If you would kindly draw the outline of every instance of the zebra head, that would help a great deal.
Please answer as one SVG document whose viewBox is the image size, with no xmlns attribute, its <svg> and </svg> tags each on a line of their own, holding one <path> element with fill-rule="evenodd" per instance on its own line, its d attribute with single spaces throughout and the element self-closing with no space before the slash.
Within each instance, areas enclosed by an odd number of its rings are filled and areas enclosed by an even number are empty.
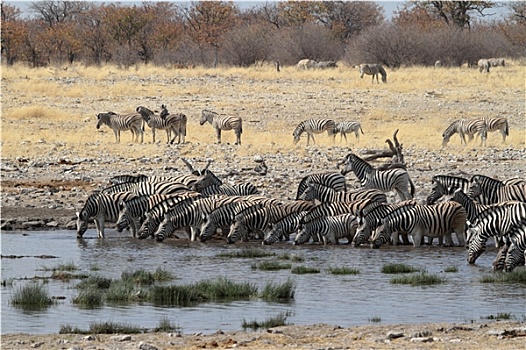
<svg viewBox="0 0 526 350">
<path fill-rule="evenodd" d="M 203 213 L 202 212 L 203 223 L 200 230 L 201 233 L 199 237 L 201 242 L 204 242 L 210 238 L 215 234 L 217 229 L 217 225 L 210 220 L 209 219 L 207 214 Z"/>
<path fill-rule="evenodd" d="M 513 271 L 516 267 L 520 265 L 524 265 L 525 261 L 525 253 L 522 252 L 514 243 L 510 243 L 506 256 L 505 260 L 504 269 L 505 272 L 509 272 Z"/>
<path fill-rule="evenodd" d="M 373 233 L 372 237 L 371 238 L 371 248 L 375 249 L 379 249 L 382 245 L 389 243 L 391 235 L 391 234 L 385 224 L 382 224 L 378 226 L 378 227 Z"/>
<path fill-rule="evenodd" d="M 77 217 L 76 226 L 77 224 L 77 238 L 82 238 L 83 234 L 87 231 L 88 225 L 89 214 L 86 210 L 82 210 L 79 214 L 79 212 L 76 213 Z"/>
<path fill-rule="evenodd" d="M 300 245 L 305 243 L 308 242 L 311 236 L 310 232 L 307 231 L 305 225 L 302 225 L 299 229 L 297 234 L 293 243 L 293 245 Z"/>
<path fill-rule="evenodd" d="M 120 213 L 119 212 L 119 217 L 117 221 L 116 226 L 117 232 L 122 232 L 125 228 L 129 226 L 128 218 L 126 209 L 122 209 Z"/>
<path fill-rule="evenodd" d="M 356 160 L 357 162 L 357 157 L 354 153 L 349 153 L 345 158 L 343 162 L 338 163 L 338 166 L 343 164 L 343 169 L 339 172 L 343 175 L 346 175 L 347 173 L 355 171 L 354 170 Z"/>
<path fill-rule="evenodd" d="M 505 269 L 505 265 L 509 248 L 509 242 L 502 242 L 501 246 L 492 264 L 492 267 L 494 271 L 501 271 Z"/>
<path fill-rule="evenodd" d="M 370 232 L 371 230 L 367 222 L 361 218 L 360 219 L 358 225 L 359 223 L 359 225 L 356 231 L 354 241 L 354 246 L 357 247 L 366 242 L 368 236 L 369 237 L 370 236 Z"/>
<path fill-rule="evenodd" d="M 153 221 L 148 213 L 146 213 L 146 217 L 144 221 L 138 231 L 138 238 L 140 239 L 144 239 L 148 237 L 149 237 L 150 233 L 149 227 L 150 225 L 150 221 Z"/>
<path fill-rule="evenodd" d="M 248 233 L 246 226 L 241 224 L 237 221 L 235 223 L 231 225 L 230 231 L 227 237 L 227 242 L 231 244 L 237 242 L 240 238 L 247 237 Z"/>
<path fill-rule="evenodd" d="M 167 106 L 163 104 L 161 107 L 160 117 L 163 119 L 165 119 L 169 114 L 170 116 L 170 114 L 167 109 L 166 107 Z"/>
</svg>

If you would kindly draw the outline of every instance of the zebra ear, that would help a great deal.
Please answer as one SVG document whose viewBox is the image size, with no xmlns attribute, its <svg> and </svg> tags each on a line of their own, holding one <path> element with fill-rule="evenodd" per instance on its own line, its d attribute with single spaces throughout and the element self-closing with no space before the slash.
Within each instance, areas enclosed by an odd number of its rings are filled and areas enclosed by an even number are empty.
<svg viewBox="0 0 526 350">
<path fill-rule="evenodd" d="M 80 214 L 81 213 L 77 212 L 76 213 L 77 218 L 80 218 Z"/>
</svg>

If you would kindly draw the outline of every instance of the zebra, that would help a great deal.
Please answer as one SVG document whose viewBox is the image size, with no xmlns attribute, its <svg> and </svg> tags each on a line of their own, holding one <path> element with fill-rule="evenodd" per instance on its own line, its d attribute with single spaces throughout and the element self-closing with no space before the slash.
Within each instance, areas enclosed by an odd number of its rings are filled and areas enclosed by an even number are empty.
<svg viewBox="0 0 526 350">
<path fill-rule="evenodd" d="M 490 73 L 490 69 L 491 65 L 489 61 L 486 59 L 479 59 L 477 63 L 478 69 L 479 67 L 479 72 L 481 73 L 483 72 Z"/>
<path fill-rule="evenodd" d="M 165 105 L 162 105 L 160 115 L 161 118 L 166 120 L 173 125 L 172 132 L 173 130 L 178 139 L 178 144 L 185 143 L 186 132 L 187 124 L 187 116 L 182 113 L 170 114 L 167 109 Z M 170 142 L 170 144 L 173 144 L 175 140 L 175 136 Z"/>
<path fill-rule="evenodd" d="M 76 224 L 77 226 L 77 237 L 78 239 L 82 238 L 88 227 L 88 220 L 94 218 L 97 233 L 99 238 L 104 238 L 105 221 L 112 222 L 116 222 L 119 215 L 119 202 L 129 200 L 136 196 L 134 193 L 124 192 L 108 194 L 99 192 L 95 192 L 89 196 L 80 212 L 76 212 L 77 218 Z"/>
<path fill-rule="evenodd" d="M 362 199 L 352 202 L 330 202 L 322 203 L 316 206 L 306 213 L 302 218 L 299 224 L 304 224 L 317 219 L 321 217 L 334 216 L 344 214 L 353 214 L 356 216 L 366 208 L 369 206 L 375 206 L 379 204 L 371 199 Z"/>
<path fill-rule="evenodd" d="M 323 69 L 330 68 L 336 68 L 338 67 L 335 61 L 321 61 L 315 63 L 315 68 Z"/>
<path fill-rule="evenodd" d="M 479 214 L 467 231 L 468 252 L 467 261 L 470 264 L 474 264 L 476 260 L 486 249 L 486 242 L 490 236 L 495 236 L 495 239 L 500 241 L 503 238 L 508 235 L 508 232 L 513 225 L 519 224 L 522 220 L 526 219 L 526 203 L 516 202 L 507 205 L 502 205 L 489 208 Z"/>
<path fill-rule="evenodd" d="M 404 200 L 413 199 L 415 192 L 415 187 L 406 170 L 401 168 L 393 168 L 385 170 L 377 170 L 364 160 L 351 152 L 346 157 L 343 163 L 345 167 L 340 171 L 344 175 L 352 170 L 360 181 L 363 188 L 368 189 L 378 189 L 385 192 L 392 191 L 396 191 L 402 201 Z M 407 189 L 409 185 L 410 190 Z"/>
<path fill-rule="evenodd" d="M 511 243 L 509 239 L 509 237 L 505 237 L 505 240 L 499 244 L 501 246 L 500 247 L 494 260 L 492 264 L 492 267 L 494 271 L 501 271 L 505 269 L 506 259 Z M 516 249 L 511 251 L 514 254 L 519 251 Z"/>
<path fill-rule="evenodd" d="M 191 189 L 197 181 L 197 176 L 193 174 L 184 174 L 173 176 L 149 176 L 140 174 L 138 175 L 120 175 L 114 176 L 110 178 L 109 182 L 114 185 L 128 183 L 137 183 L 142 182 L 157 183 L 161 182 L 178 183 L 182 184 L 186 186 Z"/>
<path fill-rule="evenodd" d="M 239 201 L 243 196 L 229 196 L 219 195 L 221 196 L 216 196 L 201 198 L 185 205 L 178 205 L 165 214 L 164 218 L 160 223 L 154 235 L 157 241 L 161 242 L 167 237 L 171 236 L 174 231 L 182 227 L 191 227 L 192 229 L 190 240 L 194 241 L 197 239 L 199 231 L 198 230 L 203 223 L 206 216 L 214 210 L 224 205 L 233 201 Z"/>
<path fill-rule="evenodd" d="M 441 68 L 442 66 L 442 62 L 440 60 L 436 60 L 438 61 L 435 61 L 434 66 L 435 69 Z"/>
<path fill-rule="evenodd" d="M 387 197 L 383 191 L 376 189 L 362 189 L 351 192 L 341 192 L 335 191 L 331 188 L 317 183 L 310 183 L 306 191 L 301 195 L 299 199 L 309 201 L 318 200 L 321 202 L 353 202 L 362 199 L 370 199 L 376 202 L 383 203 L 387 203 Z"/>
<path fill-rule="evenodd" d="M 162 115 L 158 115 L 146 107 L 140 106 L 136 107 L 136 111 L 141 114 L 142 117 L 146 123 L 152 130 L 152 143 L 156 144 L 155 143 L 156 129 L 162 130 L 166 131 L 167 140 L 167 144 L 175 142 L 175 135 L 172 141 L 171 136 L 172 131 L 181 138 L 180 132 L 181 126 L 183 119 L 180 115 L 172 115 L 167 112 L 165 105 L 162 105 Z M 186 125 L 186 117 L 184 117 L 184 122 Z M 184 138 L 183 141 L 184 144 Z"/>
<path fill-rule="evenodd" d="M 481 139 L 481 147 L 485 142 L 487 135 L 486 125 L 483 119 L 473 119 L 471 120 L 459 119 L 452 122 L 445 130 L 442 135 L 443 138 L 442 147 L 445 147 L 448 143 L 452 135 L 459 133 L 461 144 L 467 145 L 465 135 L 468 135 L 469 141 L 473 140 L 475 134 L 480 135 Z"/>
<path fill-rule="evenodd" d="M 472 198 L 480 197 L 484 200 L 484 204 L 492 204 L 507 201 L 515 201 L 526 202 L 526 184 L 512 185 L 505 185 L 502 181 L 483 175 L 473 175 L 470 181 L 470 187 L 468 195 Z"/>
<path fill-rule="evenodd" d="M 379 64 L 360 64 L 359 66 L 360 74 L 360 78 L 363 78 L 364 74 L 373 76 L 372 77 L 372 83 L 374 83 L 374 79 L 376 76 L 377 83 L 379 83 L 378 78 L 378 74 L 380 74 L 382 78 L 381 79 L 383 83 L 387 83 L 387 74 L 384 68 Z"/>
<path fill-rule="evenodd" d="M 132 192 L 138 195 L 168 194 L 183 193 L 191 191 L 189 187 L 183 184 L 174 182 L 156 182 L 152 183 L 148 182 L 140 182 L 136 183 L 123 183 L 110 186 L 103 189 L 102 192 L 106 193 L 127 192 Z"/>
<path fill-rule="evenodd" d="M 286 216 L 272 225 L 271 230 L 264 236 L 263 245 L 270 245 L 278 241 L 283 239 L 288 241 L 290 238 L 290 234 L 296 232 L 299 228 L 300 223 L 310 210 L 308 211 L 295 212 Z"/>
<path fill-rule="evenodd" d="M 227 238 L 228 243 L 233 243 L 241 238 L 247 240 L 249 231 L 254 232 L 262 232 L 269 229 L 276 223 L 288 216 L 294 213 L 310 210 L 316 205 L 309 201 L 298 200 L 287 204 L 266 206 L 256 210 L 244 210 L 235 217 L 235 221 L 231 226 Z"/>
<path fill-rule="evenodd" d="M 213 195 L 221 194 L 233 196 L 239 196 L 254 195 L 259 194 L 259 190 L 253 184 L 249 183 L 243 183 L 231 185 L 225 184 L 217 186 L 215 185 L 206 187 L 202 190 L 198 192 L 207 197 Z"/>
<path fill-rule="evenodd" d="M 332 119 L 308 119 L 299 123 L 293 132 L 293 140 L 294 144 L 298 143 L 301 135 L 305 132 L 307 133 L 307 147 L 309 144 L 311 138 L 315 145 L 315 142 L 313 134 L 318 134 L 323 133 L 325 130 L 330 137 L 334 132 L 336 124 Z"/>
<path fill-rule="evenodd" d="M 522 219 L 521 222 L 516 224 L 512 226 L 508 233 L 509 247 L 507 252 L 504 267 L 505 272 L 511 272 L 514 268 L 520 265 L 525 265 L 526 259 L 526 219 Z"/>
<path fill-rule="evenodd" d="M 198 200 L 202 199 L 204 197 L 200 196 L 183 196 L 185 197 L 178 196 L 174 198 L 163 201 L 153 206 L 149 211 L 145 213 L 145 218 L 138 232 L 138 239 L 144 239 L 148 237 L 155 237 L 155 234 L 168 212 L 180 211 L 184 210 Z M 190 232 L 187 228 L 187 232 L 190 238 L 193 236 L 193 232 Z"/>
<path fill-rule="evenodd" d="M 236 136 L 236 145 L 241 145 L 242 123 L 242 118 L 238 117 L 221 115 L 215 112 L 206 109 L 202 111 L 200 122 L 200 126 L 208 122 L 214 127 L 216 131 L 217 143 L 221 143 L 221 131 L 223 130 L 227 131 L 233 129 Z"/>
<path fill-rule="evenodd" d="M 173 206 L 185 198 L 192 197 L 200 197 L 201 195 L 195 191 L 183 194 L 169 195 L 158 194 L 150 195 L 141 195 L 125 201 L 121 202 L 121 206 L 119 216 L 116 225 L 117 231 L 120 232 L 128 226 L 134 227 L 134 238 L 136 233 L 140 227 L 140 221 L 144 216 L 148 212 L 161 203 L 164 206 Z"/>
<path fill-rule="evenodd" d="M 433 205 L 417 205 L 404 211 L 399 211 L 395 210 L 384 219 L 382 224 L 372 238 L 373 244 L 373 248 L 378 248 L 389 241 L 393 232 L 400 231 L 406 232 L 413 237 L 413 247 L 419 247 L 424 236 L 431 237 L 444 237 L 446 246 L 454 245 L 450 233 L 455 233 L 459 246 L 465 246 L 465 229 L 467 218 L 466 210 L 459 204 L 455 202 L 444 202 Z M 393 238 L 393 244 L 397 244 L 397 234 Z"/>
<path fill-rule="evenodd" d="M 111 111 L 107 113 L 101 113 L 97 114 L 98 121 L 96 127 L 98 130 L 104 124 L 108 125 L 113 131 L 116 139 L 116 143 L 120 143 L 120 131 L 125 131 L 130 130 L 132 133 L 132 142 L 139 142 L 139 135 L 141 138 L 140 143 L 143 143 L 144 139 L 144 129 L 143 120 L 140 114 L 136 113 L 121 115 L 115 113 Z"/>
<path fill-rule="evenodd" d="M 501 134 L 503 139 L 503 144 L 505 141 L 507 136 L 509 136 L 509 127 L 507 118 L 503 117 L 483 117 L 482 119 L 484 120 L 486 128 L 486 132 L 491 132 L 500 131 Z"/>
<path fill-rule="evenodd" d="M 310 183 L 316 183 L 321 184 L 332 189 L 336 191 L 346 191 L 346 180 L 345 176 L 338 172 L 325 172 L 323 173 L 317 173 L 308 175 L 302 178 L 299 184 L 297 189 L 296 200 L 299 200 L 302 195 L 308 188 Z"/>
<path fill-rule="evenodd" d="M 354 240 L 354 245 L 357 247 L 367 242 L 373 231 L 376 230 L 381 223 L 384 217 L 390 214 L 395 210 L 402 207 L 406 209 L 414 207 L 418 203 L 414 200 L 410 200 L 397 203 L 388 204 L 386 203 L 382 203 L 377 206 L 370 206 L 361 211 L 358 216 L 358 223 L 359 225 Z M 404 243 L 409 243 L 405 234 Z"/>
<path fill-rule="evenodd" d="M 431 183 L 435 185 L 432 189 L 431 193 L 426 199 L 426 204 L 430 205 L 435 203 L 438 199 L 445 195 L 449 195 L 453 193 L 456 189 L 462 189 L 466 194 L 469 190 L 469 180 L 464 178 L 455 176 L 447 175 L 434 175 L 432 179 Z"/>
<path fill-rule="evenodd" d="M 356 121 L 341 121 L 336 124 L 334 131 L 333 138 L 333 142 L 338 132 L 340 135 L 340 142 L 342 142 L 342 137 L 345 138 L 347 144 L 347 140 L 346 133 L 354 132 L 356 139 L 359 140 L 360 134 L 364 134 L 360 123 Z"/>
<path fill-rule="evenodd" d="M 347 244 L 351 244 L 355 235 L 358 224 L 356 216 L 352 214 L 342 214 L 342 215 L 319 218 L 318 220 L 312 221 L 302 226 L 296 236 L 293 244 L 296 245 L 302 244 L 308 241 L 313 235 L 317 235 L 321 236 L 324 245 L 331 244 L 339 244 L 339 239 L 346 238 L 347 240 Z"/>
</svg>

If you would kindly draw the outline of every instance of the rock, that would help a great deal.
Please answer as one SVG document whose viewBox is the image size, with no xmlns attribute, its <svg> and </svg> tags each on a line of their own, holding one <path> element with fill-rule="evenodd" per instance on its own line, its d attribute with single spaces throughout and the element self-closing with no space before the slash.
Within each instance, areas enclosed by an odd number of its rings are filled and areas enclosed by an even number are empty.
<svg viewBox="0 0 526 350">
<path fill-rule="evenodd" d="M 416 343 L 424 342 L 422 343 L 432 342 L 434 341 L 433 337 L 415 337 L 410 339 L 411 342 L 418 342 Z"/>
<path fill-rule="evenodd" d="M 141 350 L 158 350 L 158 348 L 152 345 L 148 344 L 144 342 L 140 342 L 138 348 Z"/>
</svg>

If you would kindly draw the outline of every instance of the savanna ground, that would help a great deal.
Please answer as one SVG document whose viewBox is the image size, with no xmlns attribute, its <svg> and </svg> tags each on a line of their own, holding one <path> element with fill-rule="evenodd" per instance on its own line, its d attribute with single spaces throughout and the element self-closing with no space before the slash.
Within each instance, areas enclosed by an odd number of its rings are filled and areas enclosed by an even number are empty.
<svg viewBox="0 0 526 350">
<path fill-rule="evenodd" d="M 179 157 L 189 158 L 197 168 L 204 166 L 209 158 L 214 159 L 211 169 L 238 183 L 254 165 L 254 155 L 263 156 L 269 168 L 269 175 L 249 178 L 267 195 L 285 199 L 294 198 L 297 182 L 308 173 L 336 170 L 336 164 L 351 150 L 362 156 L 366 150 L 385 148 L 385 142 L 397 128 L 410 175 L 417 186 L 417 198 L 422 199 L 429 193 L 431 176 L 438 174 L 465 176 L 480 173 L 502 179 L 517 176 L 523 177 L 526 163 L 525 144 L 525 66 L 519 62 L 508 62 L 507 67 L 496 67 L 488 74 L 480 74 L 477 69 L 412 67 L 388 71 L 387 84 L 372 84 L 369 75 L 360 80 L 358 71 L 342 64 L 334 70 L 297 71 L 292 67 L 283 67 L 280 73 L 270 66 L 245 68 L 195 69 L 181 70 L 147 67 L 124 70 L 112 66 L 94 67 L 75 66 L 34 69 L 19 66 L 2 67 L 2 219 L 12 216 L 42 217 L 61 210 L 59 215 L 72 216 L 82 205 L 90 191 L 106 184 L 110 176 L 126 173 L 143 173 L 147 175 L 167 175 L 187 171 Z M 231 346 L 228 337 L 243 343 L 248 348 L 308 348 L 508 348 L 524 349 L 523 343 L 491 336 L 482 328 L 476 332 L 457 330 L 449 334 L 463 340 L 460 344 L 447 342 L 412 343 L 395 340 L 390 343 L 378 342 L 388 331 L 403 328 L 419 331 L 453 327 L 444 325 L 370 326 L 336 331 L 329 327 L 289 327 L 282 333 L 245 334 L 174 338 L 172 348 L 213 347 L 214 340 L 220 348 Z M 158 110 L 165 103 L 171 113 L 182 112 L 189 118 L 185 145 L 166 145 L 165 132 L 157 131 L 157 144 L 152 144 L 151 132 L 147 126 L 143 144 L 131 143 L 130 132 L 121 133 L 121 144 L 116 144 L 112 131 L 106 126 L 96 129 L 96 114 L 103 112 L 132 113 L 138 105 Z M 477 139 L 464 148 L 455 134 L 446 148 L 442 148 L 442 132 L 454 119 L 504 115 L 510 122 L 510 135 L 504 144 L 499 133 L 490 134 L 485 148 L 480 147 Z M 360 121 L 365 134 L 358 143 L 353 135 L 348 135 L 349 144 L 341 143 L 338 136 L 335 142 L 325 134 L 315 136 L 317 145 L 306 147 L 306 136 L 295 146 L 292 142 L 292 131 L 299 122 L 309 118 L 328 118 Z M 231 145 L 236 140 L 232 132 L 223 132 L 223 145 L 215 145 L 215 133 L 209 124 L 200 127 L 199 120 L 203 108 L 243 117 L 242 146 Z M 7 345 L 9 341 L 23 336 L 2 336 L 2 348 L 24 348 L 33 340 L 46 342 L 43 348 L 56 347 L 57 336 L 27 336 L 25 345 Z M 101 336 L 97 347 L 112 348 L 110 337 Z M 509 327 L 512 323 L 492 323 L 492 328 Z"/>
</svg>

